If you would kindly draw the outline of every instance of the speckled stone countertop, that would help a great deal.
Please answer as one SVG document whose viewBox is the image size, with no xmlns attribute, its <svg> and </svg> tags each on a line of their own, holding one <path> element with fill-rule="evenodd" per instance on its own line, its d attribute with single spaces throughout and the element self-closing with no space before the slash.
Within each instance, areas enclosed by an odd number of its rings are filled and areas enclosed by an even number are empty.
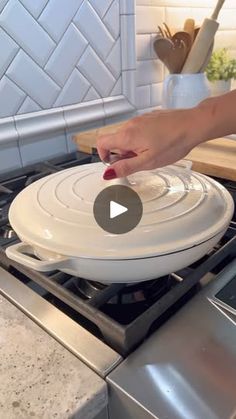
<svg viewBox="0 0 236 419">
<path fill-rule="evenodd" d="M 44 331 L 29 318 L 4 298 L 0 295 L 0 418 L 9 419 L 48 419 L 55 418 L 62 419 L 66 418 L 87 419 L 92 419 L 107 405 L 107 389 L 104 381 L 77 358 Z"/>
</svg>

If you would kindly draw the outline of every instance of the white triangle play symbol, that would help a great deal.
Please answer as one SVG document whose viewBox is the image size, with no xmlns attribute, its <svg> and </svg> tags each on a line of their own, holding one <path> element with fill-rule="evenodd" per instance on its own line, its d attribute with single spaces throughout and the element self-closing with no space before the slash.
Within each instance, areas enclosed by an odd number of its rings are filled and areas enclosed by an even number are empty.
<svg viewBox="0 0 236 419">
<path fill-rule="evenodd" d="M 112 219 L 128 211 L 128 208 L 125 207 L 121 205 L 114 201 L 110 201 L 110 218 Z"/>
</svg>

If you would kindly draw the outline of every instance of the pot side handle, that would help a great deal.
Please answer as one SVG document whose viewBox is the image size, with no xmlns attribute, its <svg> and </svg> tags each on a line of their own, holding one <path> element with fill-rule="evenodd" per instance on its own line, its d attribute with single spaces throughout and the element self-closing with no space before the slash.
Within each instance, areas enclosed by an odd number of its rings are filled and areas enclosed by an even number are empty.
<svg viewBox="0 0 236 419">
<path fill-rule="evenodd" d="M 10 246 L 6 249 L 6 255 L 11 259 L 21 264 L 37 271 L 45 272 L 49 272 L 55 270 L 61 269 L 68 265 L 69 259 L 67 258 L 61 258 L 55 261 L 44 261 L 36 259 L 28 254 L 33 252 L 33 248 L 29 245 L 25 243 L 19 243 L 14 245 Z"/>
</svg>

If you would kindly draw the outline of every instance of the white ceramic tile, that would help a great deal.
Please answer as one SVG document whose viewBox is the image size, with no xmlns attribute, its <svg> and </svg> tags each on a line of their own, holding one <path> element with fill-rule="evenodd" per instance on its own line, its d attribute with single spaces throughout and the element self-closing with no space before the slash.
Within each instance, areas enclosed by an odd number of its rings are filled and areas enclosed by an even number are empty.
<svg viewBox="0 0 236 419">
<path fill-rule="evenodd" d="M 218 30 L 215 36 L 215 42 L 214 47 L 215 49 L 222 48 L 226 48 L 230 50 L 236 49 L 236 30 L 230 30 L 224 31 Z"/>
<path fill-rule="evenodd" d="M 36 18 L 38 18 L 46 4 L 47 4 L 48 0 L 20 0 L 21 2 L 28 11 Z"/>
<path fill-rule="evenodd" d="M 15 56 L 19 49 L 18 45 L 6 34 L 6 32 L 1 29 L 0 30 L 0 52 L 1 56 L 0 71 L 0 80 L 7 68 Z"/>
<path fill-rule="evenodd" d="M 22 5 L 18 0 L 10 0 L 0 16 L 0 26 L 7 31 L 7 32 L 36 62 L 40 65 L 44 65 L 49 57 L 55 45 L 48 35 Z"/>
<path fill-rule="evenodd" d="M 18 134 L 16 130 L 14 121 L 13 117 L 9 117 L 5 118 L 0 118 L 0 146 L 5 143 L 16 142 L 18 139 Z"/>
<path fill-rule="evenodd" d="M 121 18 L 121 38 L 122 48 L 121 52 L 122 58 L 122 70 L 131 70 L 135 69 L 136 65 L 136 52 L 135 37 L 131 35 L 135 33 L 135 19 L 133 15 L 122 15 Z"/>
<path fill-rule="evenodd" d="M 162 83 L 156 83 L 158 84 L 153 84 L 149 87 L 151 87 L 151 106 L 161 106 L 162 98 Z"/>
<path fill-rule="evenodd" d="M 106 60 L 106 65 L 111 72 L 114 76 L 116 80 L 118 79 L 121 73 L 121 53 L 120 42 L 120 38 L 118 38 L 118 39 L 114 45 Z"/>
<path fill-rule="evenodd" d="M 8 0 L 0 0 L 0 14 L 1 12 L 5 6 L 7 4 Z"/>
<path fill-rule="evenodd" d="M 27 113 L 40 111 L 41 110 L 40 106 L 31 99 L 32 98 L 27 97 L 26 98 L 17 113 L 18 114 L 22 114 Z"/>
<path fill-rule="evenodd" d="M 53 106 L 53 107 L 64 106 L 73 104 L 80 103 L 88 91 L 90 86 L 89 82 L 87 81 L 77 69 L 74 69 L 74 70 L 66 83 L 56 101 Z"/>
<path fill-rule="evenodd" d="M 0 118 L 4 118 L 5 117 L 10 116 L 16 113 L 23 102 L 25 97 L 26 96 L 24 92 L 20 89 L 6 77 L 5 76 L 1 79 L 0 84 Z"/>
<path fill-rule="evenodd" d="M 161 82 L 163 79 L 163 67 L 162 63 L 158 60 L 151 60 L 147 61 L 141 61 L 137 62 L 137 84 L 138 86 Z"/>
<path fill-rule="evenodd" d="M 166 10 L 165 22 L 167 23 L 170 28 L 171 31 L 175 32 L 175 31 L 183 29 L 184 23 L 187 18 L 189 18 L 193 17 L 193 14 L 191 8 L 176 8 L 167 7 Z"/>
<path fill-rule="evenodd" d="M 53 39 L 58 42 L 67 28 L 69 24 L 76 12 L 82 4 L 83 0 L 70 0 L 65 2 L 65 0 L 49 0 L 44 10 L 40 16 L 39 20 L 40 24 L 44 27 Z"/>
<path fill-rule="evenodd" d="M 203 7 L 207 8 L 211 7 L 212 9 L 216 6 L 216 1 L 214 0 L 180 0 L 182 1 L 176 0 L 136 0 L 137 4 L 137 5 L 154 6 L 165 6 L 169 7 L 172 6 L 181 8 L 186 7 Z M 231 8 L 235 7 L 235 0 L 227 0 L 224 5 L 224 8 Z"/>
<path fill-rule="evenodd" d="M 123 14 L 135 14 L 135 1 L 137 0 L 120 0 L 120 13 Z"/>
<path fill-rule="evenodd" d="M 34 113 L 30 113 L 26 114 L 18 115 L 14 117 L 15 124 L 19 138 L 22 140 L 29 139 L 30 141 L 35 138 L 42 137 L 46 135 L 50 136 L 64 131 L 66 127 L 65 121 L 62 108 L 55 109 L 50 109 L 46 111 L 41 111 Z"/>
<path fill-rule="evenodd" d="M 86 45 L 88 44 L 87 40 L 86 40 L 75 26 L 76 25 L 70 25 L 64 36 L 51 56 L 45 68 L 48 74 L 52 77 L 54 81 L 61 86 L 63 86 L 71 73 L 85 49 Z M 65 51 L 66 53 L 66 60 L 65 57 Z"/>
<path fill-rule="evenodd" d="M 151 89 L 150 85 L 146 85 L 148 86 L 141 86 L 137 87 L 136 92 L 136 105 L 137 109 L 141 109 L 150 107 L 151 105 Z"/>
<path fill-rule="evenodd" d="M 137 33 L 153 33 L 157 31 L 157 27 L 162 24 L 165 20 L 165 12 L 164 8 L 160 7 L 153 7 L 137 6 L 137 14 L 136 19 Z"/>
<path fill-rule="evenodd" d="M 23 139 L 25 140 L 20 139 L 19 143 L 22 160 L 24 166 L 37 162 L 46 160 L 56 156 L 64 155 L 67 151 L 67 146 L 65 133 L 63 134 L 59 134 L 53 137 L 47 137 L 43 138 L 40 136 L 39 138 Z"/>
<path fill-rule="evenodd" d="M 93 7 L 101 18 L 103 18 L 106 13 L 111 5 L 113 1 L 114 0 L 90 0 L 90 2 Z"/>
<path fill-rule="evenodd" d="M 94 100 L 94 101 L 81 104 L 68 106 L 64 108 L 64 118 L 66 125 L 66 129 L 72 130 L 79 127 L 84 127 L 85 124 L 92 124 L 99 121 L 104 121 L 105 115 L 103 103 L 103 100 Z"/>
<path fill-rule="evenodd" d="M 134 70 L 130 70 L 126 71 L 123 71 L 122 74 L 122 92 L 123 94 L 133 106 L 135 106 L 136 100 L 136 71 Z"/>
<path fill-rule="evenodd" d="M 122 93 L 122 77 L 120 77 L 117 81 L 110 94 L 110 96 L 114 96 L 121 95 Z"/>
<path fill-rule="evenodd" d="M 104 104 L 105 117 L 108 118 L 112 117 L 116 117 L 120 115 L 126 115 L 126 114 L 134 111 L 134 108 L 124 96 L 116 96 L 114 97 L 110 97 L 106 98 L 103 100 Z"/>
<path fill-rule="evenodd" d="M 151 35 L 147 34 L 138 34 L 136 38 L 136 46 L 137 56 L 137 60 L 146 60 L 151 59 Z"/>
<path fill-rule="evenodd" d="M 14 142 L 9 142 L 5 144 L 1 144 L 0 155 L 0 173 L 3 173 L 8 171 L 11 170 L 17 169 L 21 167 L 21 161 L 19 149 L 18 144 L 15 140 Z"/>
<path fill-rule="evenodd" d="M 102 59 L 106 58 L 113 45 L 114 40 L 110 33 L 90 4 L 86 0 L 82 5 L 79 10 L 74 19 L 74 22 L 78 28 L 98 54 Z M 119 18 L 119 16 L 116 17 Z"/>
<path fill-rule="evenodd" d="M 88 91 L 84 98 L 83 102 L 95 100 L 100 99 L 100 97 L 96 90 L 91 86 Z"/>
<path fill-rule="evenodd" d="M 21 86 L 24 91 L 37 103 L 43 108 L 49 108 L 54 102 L 60 91 L 59 87 L 55 84 L 53 80 L 46 75 L 41 68 L 36 65 L 25 53 L 21 50 L 17 55 L 10 67 L 8 69 L 7 74 L 12 81 Z"/>
<path fill-rule="evenodd" d="M 81 58 L 79 63 L 78 68 L 94 87 L 102 97 L 106 97 L 112 89 L 115 84 L 116 80 L 91 47 L 88 47 L 85 52 Z"/>
<path fill-rule="evenodd" d="M 106 14 L 103 19 L 103 21 L 108 29 L 112 35 L 114 39 L 117 39 L 120 33 L 120 27 L 119 8 L 119 0 L 114 0 L 111 6 L 108 10 Z"/>
</svg>

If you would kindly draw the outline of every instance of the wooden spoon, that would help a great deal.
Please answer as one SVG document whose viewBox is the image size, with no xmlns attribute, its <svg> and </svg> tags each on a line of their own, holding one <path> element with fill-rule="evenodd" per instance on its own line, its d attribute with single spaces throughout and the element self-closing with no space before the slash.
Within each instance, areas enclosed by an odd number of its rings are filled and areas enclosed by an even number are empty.
<svg viewBox="0 0 236 419">
<path fill-rule="evenodd" d="M 184 25 L 184 32 L 186 32 L 190 35 L 191 43 L 192 44 L 194 40 L 195 21 L 194 19 L 190 18 L 188 19 L 186 19 Z"/>
<path fill-rule="evenodd" d="M 170 73 L 179 73 L 182 68 L 186 58 L 187 50 L 185 43 L 181 39 L 181 41 L 176 40 L 175 44 L 171 39 L 160 37 L 155 40 L 154 45 L 154 49 L 158 57 L 165 65 L 168 69 Z"/>
</svg>

